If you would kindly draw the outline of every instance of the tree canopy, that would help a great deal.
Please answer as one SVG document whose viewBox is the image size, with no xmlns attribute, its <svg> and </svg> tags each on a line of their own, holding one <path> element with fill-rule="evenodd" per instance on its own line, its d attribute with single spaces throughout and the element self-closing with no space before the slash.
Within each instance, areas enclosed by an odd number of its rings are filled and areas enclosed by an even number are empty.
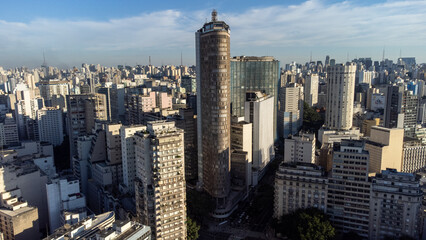
<svg viewBox="0 0 426 240">
<path fill-rule="evenodd" d="M 300 209 L 292 213 L 283 216 L 277 226 L 276 230 L 285 236 L 292 240 L 311 240 L 309 239 L 325 240 L 332 239 L 335 235 L 335 229 L 328 220 L 327 216 L 319 210 L 315 208 L 310 208 L 306 209 Z"/>
<path fill-rule="evenodd" d="M 303 115 L 303 126 L 304 130 L 311 130 L 315 131 L 319 129 L 323 124 L 324 123 L 322 118 L 320 114 L 313 108 L 309 106 L 306 102 L 304 102 Z"/>
<path fill-rule="evenodd" d="M 187 219 L 187 239 L 190 240 L 195 240 L 199 238 L 199 233 L 198 233 L 200 229 L 200 225 L 198 225 L 196 221 L 193 221 L 189 216 Z"/>
</svg>

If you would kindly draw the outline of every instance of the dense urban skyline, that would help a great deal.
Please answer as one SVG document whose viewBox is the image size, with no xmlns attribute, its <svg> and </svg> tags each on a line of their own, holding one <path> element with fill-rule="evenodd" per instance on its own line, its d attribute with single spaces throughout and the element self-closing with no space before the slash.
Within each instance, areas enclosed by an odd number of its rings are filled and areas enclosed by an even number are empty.
<svg viewBox="0 0 426 240">
<path fill-rule="evenodd" d="M 39 67 L 43 61 L 43 51 L 49 65 L 66 68 L 80 65 L 84 62 L 114 66 L 120 64 L 147 64 L 150 55 L 154 65 L 169 64 L 180 64 L 181 52 L 185 66 L 195 64 L 194 32 L 214 8 L 218 9 L 220 19 L 224 20 L 232 26 L 231 56 L 270 55 L 275 57 L 283 63 L 309 61 L 311 54 L 313 60 L 322 60 L 327 54 L 341 63 L 358 57 L 371 57 L 376 60 L 381 60 L 385 48 L 385 58 L 396 60 L 400 55 L 417 57 L 417 63 L 426 62 L 425 56 L 426 24 L 426 14 L 423 10 L 426 6 L 426 1 L 329 1 L 313 0 L 303 2 L 291 1 L 284 4 L 272 1 L 252 2 L 235 1 L 229 2 L 225 1 L 200 3 L 192 1 L 178 3 L 163 1 L 158 3 L 142 4 L 135 1 L 115 3 L 111 1 L 102 5 L 81 2 L 61 3 L 50 1 L 35 4 L 28 1 L 21 1 L 20 4 L 4 3 L 0 15 L 0 43 L 3 47 L 0 51 L 0 65 L 7 68 L 20 66 Z"/>
</svg>

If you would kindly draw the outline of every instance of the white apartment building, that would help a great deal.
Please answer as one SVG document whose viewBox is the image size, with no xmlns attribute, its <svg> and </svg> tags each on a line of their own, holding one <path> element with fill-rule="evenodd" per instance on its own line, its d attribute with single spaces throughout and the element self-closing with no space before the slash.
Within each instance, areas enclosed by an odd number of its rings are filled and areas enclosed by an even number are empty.
<svg viewBox="0 0 426 240">
<path fill-rule="evenodd" d="M 326 115 L 325 124 L 327 128 L 335 130 L 347 130 L 352 127 L 355 84 L 355 77 L 356 65 L 353 63 L 348 63 L 346 64 L 336 64 L 336 65 L 327 67 L 327 94 Z"/>
<path fill-rule="evenodd" d="M 253 186 L 256 186 L 258 182 L 263 176 L 265 168 L 274 157 L 275 154 L 274 149 L 274 138 L 273 121 L 274 99 L 272 96 L 266 95 L 260 92 L 247 92 L 245 106 L 245 121 L 251 123 L 253 128 L 252 135 L 253 142 L 252 147 L 253 184 Z"/>
<path fill-rule="evenodd" d="M 140 125 L 132 125 L 130 126 L 122 126 L 120 129 L 122 156 L 123 181 L 124 186 L 126 190 L 132 193 L 134 192 L 134 181 L 136 174 L 135 146 L 136 142 L 134 136 L 135 133 L 141 131 L 146 131 L 146 126 Z"/>
</svg>

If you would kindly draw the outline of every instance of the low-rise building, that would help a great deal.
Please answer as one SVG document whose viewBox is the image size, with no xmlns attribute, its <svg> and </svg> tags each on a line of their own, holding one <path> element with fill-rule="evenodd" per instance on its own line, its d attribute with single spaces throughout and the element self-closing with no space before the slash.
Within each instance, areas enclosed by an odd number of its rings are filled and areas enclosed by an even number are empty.
<svg viewBox="0 0 426 240">
<path fill-rule="evenodd" d="M 279 218 L 283 215 L 293 212 L 300 208 L 305 208 L 314 207 L 326 212 L 327 210 L 327 201 L 328 181 L 324 170 L 319 166 L 309 163 L 303 163 L 300 162 L 296 163 L 283 163 L 280 165 L 275 177 L 274 213 L 274 218 Z"/>
</svg>

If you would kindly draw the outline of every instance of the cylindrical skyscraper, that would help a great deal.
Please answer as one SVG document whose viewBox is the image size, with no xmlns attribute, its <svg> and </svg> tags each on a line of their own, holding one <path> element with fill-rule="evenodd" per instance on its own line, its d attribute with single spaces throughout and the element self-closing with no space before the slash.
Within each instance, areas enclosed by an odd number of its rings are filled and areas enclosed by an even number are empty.
<svg viewBox="0 0 426 240">
<path fill-rule="evenodd" d="M 340 64 L 332 65 L 327 68 L 327 94 L 326 115 L 325 124 L 327 128 L 337 130 L 348 130 L 352 128 L 353 116 L 354 93 L 355 89 L 355 79 L 356 65 L 353 63 L 347 63 L 346 65 Z"/>
<path fill-rule="evenodd" d="M 203 187 L 212 197 L 216 198 L 217 209 L 226 208 L 228 195 L 230 190 L 230 128 L 231 121 L 230 112 L 230 28 L 225 22 L 216 20 L 216 11 L 213 10 L 211 22 L 205 24 L 201 29 L 196 32 L 197 86 L 198 133 L 199 175 L 199 180 Z"/>
</svg>

